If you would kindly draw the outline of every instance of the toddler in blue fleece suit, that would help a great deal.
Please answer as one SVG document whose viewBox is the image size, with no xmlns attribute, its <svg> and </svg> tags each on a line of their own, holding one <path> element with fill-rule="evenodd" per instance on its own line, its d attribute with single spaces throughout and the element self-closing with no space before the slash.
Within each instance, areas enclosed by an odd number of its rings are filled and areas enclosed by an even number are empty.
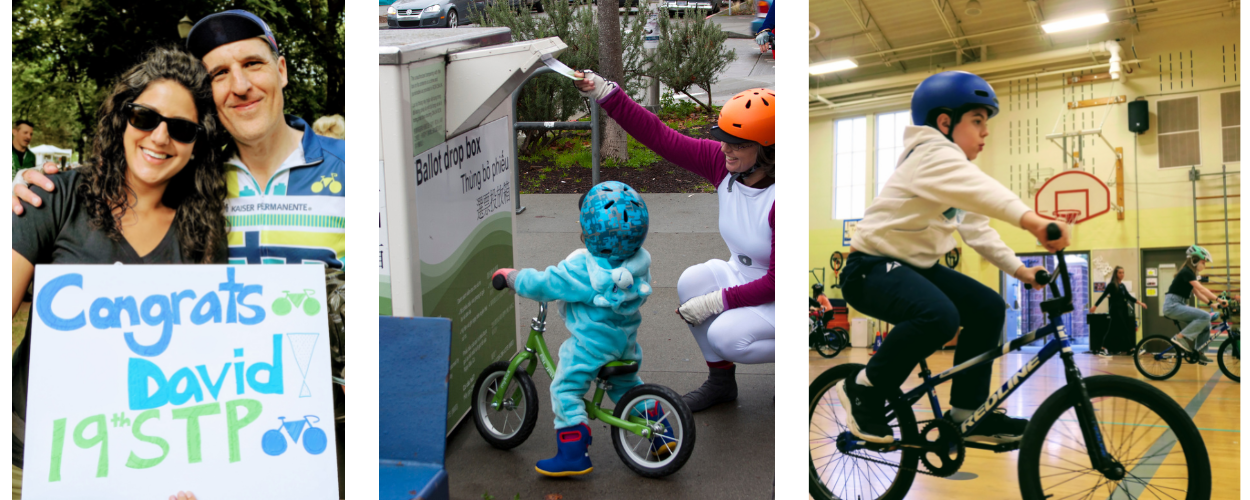
<svg viewBox="0 0 1250 500">
<path fill-rule="evenodd" d="M 652 292 L 650 284 L 650 255 L 642 246 L 648 230 L 648 210 L 637 191 L 622 182 L 608 181 L 595 186 L 580 200 L 580 221 L 585 249 L 578 249 L 556 265 L 541 271 L 533 269 L 501 269 L 494 274 L 506 276 L 508 286 L 520 296 L 537 301 L 560 301 L 559 310 L 572 336 L 560 346 L 558 366 L 551 385 L 551 393 L 558 439 L 558 452 L 555 457 L 537 462 L 536 471 L 547 476 L 581 475 L 593 470 L 588 454 L 591 436 L 583 398 L 602 365 L 615 360 L 642 361 L 642 350 L 635 340 L 641 320 L 640 308 Z M 636 372 L 612 377 L 607 395 L 615 403 L 630 389 L 642 383 Z M 672 436 L 671 430 L 653 440 L 653 454 L 668 452 Z M 634 411 L 646 411 L 649 421 L 662 417 L 663 408 L 652 405 L 651 409 L 639 408 Z"/>
</svg>

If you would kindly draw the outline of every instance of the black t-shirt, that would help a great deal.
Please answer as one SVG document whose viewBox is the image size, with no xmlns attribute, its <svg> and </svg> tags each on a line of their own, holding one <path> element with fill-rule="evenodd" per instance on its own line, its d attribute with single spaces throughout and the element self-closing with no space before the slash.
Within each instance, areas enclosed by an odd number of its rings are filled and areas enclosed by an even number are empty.
<svg viewBox="0 0 1250 500">
<path fill-rule="evenodd" d="M 1169 294 L 1176 295 L 1187 301 L 1193 289 L 1191 281 L 1197 281 L 1197 277 L 1193 270 L 1188 266 L 1182 266 L 1180 270 L 1176 274 L 1167 292 Z"/>
<path fill-rule="evenodd" d="M 1095 304 L 1095 307 L 1101 304 L 1103 300 L 1110 297 L 1110 301 L 1108 310 L 1112 315 L 1117 316 L 1125 315 L 1134 316 L 1137 299 L 1130 294 L 1123 283 L 1108 282 L 1103 294 Z"/>
<path fill-rule="evenodd" d="M 12 216 L 12 248 L 36 266 L 43 264 L 184 264 L 178 240 L 177 226 L 173 225 L 158 245 L 145 256 L 140 256 L 124 239 L 115 242 L 106 233 L 90 228 L 88 213 L 78 197 L 74 195 L 74 189 L 83 177 L 72 171 L 48 177 L 56 187 L 51 194 L 34 185 L 29 187 L 45 202 L 38 209 L 23 202 L 24 214 Z M 16 417 L 25 419 L 31 335 L 31 323 L 28 318 L 26 334 L 13 356 L 13 412 Z M 15 427 L 13 446 L 13 465 L 22 467 L 23 445 Z M 228 251 L 224 241 L 214 261 L 225 263 Z"/>
</svg>

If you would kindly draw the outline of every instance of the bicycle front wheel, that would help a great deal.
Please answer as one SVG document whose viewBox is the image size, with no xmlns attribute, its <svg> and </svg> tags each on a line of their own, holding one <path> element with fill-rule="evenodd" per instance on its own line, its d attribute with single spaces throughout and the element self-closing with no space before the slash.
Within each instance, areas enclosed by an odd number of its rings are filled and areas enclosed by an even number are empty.
<svg viewBox="0 0 1250 500">
<path fill-rule="evenodd" d="M 829 341 L 830 332 L 819 327 L 817 330 L 810 334 L 809 342 L 819 355 L 824 358 L 832 358 L 838 354 L 838 350 L 834 344 Z"/>
<path fill-rule="evenodd" d="M 888 453 L 860 450 L 853 453 L 876 461 L 871 461 L 842 453 L 837 444 L 838 436 L 849 433 L 847 414 L 849 409 L 842 408 L 835 386 L 840 381 L 855 375 L 864 366 L 857 364 L 842 364 L 831 368 L 820 375 L 809 385 L 809 494 L 817 500 L 898 500 L 905 497 L 915 477 L 919 454 L 912 449 L 905 448 Z M 910 406 L 892 407 L 894 418 L 889 425 L 897 425 L 895 441 L 912 440 L 918 432 L 914 414 Z"/>
<path fill-rule="evenodd" d="M 1239 370 L 1240 360 L 1239 335 L 1237 336 L 1231 336 L 1223 342 L 1219 350 L 1218 357 L 1218 363 L 1221 370 L 1224 374 L 1232 380 L 1239 383 Z"/>
<path fill-rule="evenodd" d="M 507 450 L 516 447 L 525 441 L 533 431 L 538 416 L 537 391 L 527 372 L 519 366 L 506 390 L 500 386 L 509 367 L 509 361 L 498 361 L 485 368 L 477 379 L 472 397 L 471 413 L 475 426 L 483 438 L 495 448 Z M 501 407 L 495 409 L 492 405 L 496 392 L 505 391 Z"/>
<path fill-rule="evenodd" d="M 1079 395 L 1079 388 L 1069 385 L 1049 396 L 1033 415 L 1021 443 L 1018 467 L 1022 497 L 1027 500 L 1070 498 L 1166 498 L 1196 500 L 1209 500 L 1211 493 L 1211 468 L 1205 444 L 1190 416 L 1169 396 L 1145 382 L 1120 376 L 1105 375 L 1085 378 L 1084 382 L 1105 448 L 1109 455 L 1124 467 L 1126 474 L 1121 480 L 1112 480 L 1091 466 L 1073 402 Z"/>
<path fill-rule="evenodd" d="M 1154 336 L 1145 338 L 1139 342 L 1133 353 L 1135 366 L 1142 375 L 1152 380 L 1165 380 L 1175 375 L 1180 369 L 1182 362 L 1182 352 L 1179 346 L 1166 337 L 1160 336 Z"/>
</svg>

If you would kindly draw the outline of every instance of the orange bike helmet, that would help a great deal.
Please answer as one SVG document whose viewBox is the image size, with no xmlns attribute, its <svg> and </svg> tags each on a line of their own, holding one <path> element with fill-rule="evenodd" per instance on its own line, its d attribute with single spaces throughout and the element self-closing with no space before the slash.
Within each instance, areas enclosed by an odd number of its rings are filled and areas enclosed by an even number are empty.
<svg viewBox="0 0 1250 500">
<path fill-rule="evenodd" d="M 741 92 L 733 97 L 722 107 L 717 125 L 712 127 L 711 134 L 718 140 L 732 144 L 739 144 L 753 140 L 763 146 L 772 146 L 775 141 L 775 94 L 773 90 L 765 88 L 756 88 Z"/>
</svg>

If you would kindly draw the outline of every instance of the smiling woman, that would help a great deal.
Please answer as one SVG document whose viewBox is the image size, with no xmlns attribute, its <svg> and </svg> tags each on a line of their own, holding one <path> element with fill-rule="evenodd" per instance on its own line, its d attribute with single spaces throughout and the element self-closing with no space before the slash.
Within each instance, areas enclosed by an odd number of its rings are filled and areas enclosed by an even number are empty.
<svg viewBox="0 0 1250 500">
<path fill-rule="evenodd" d="M 86 166 L 49 178 L 55 187 L 51 192 L 31 186 L 45 202 L 41 211 L 25 204 L 24 215 L 13 215 L 12 264 L 13 316 L 17 313 L 37 265 L 118 263 L 129 264 L 222 263 L 226 261 L 226 225 L 223 213 L 226 188 L 220 173 L 221 163 L 219 148 L 214 147 L 218 126 L 207 74 L 199 61 L 180 49 L 157 48 L 119 78 L 101 107 L 90 157 Z M 13 410 L 16 418 L 25 418 L 30 357 L 30 323 L 13 357 Z M 24 436 L 15 425 L 13 457 L 15 467 L 23 466 Z"/>
</svg>

